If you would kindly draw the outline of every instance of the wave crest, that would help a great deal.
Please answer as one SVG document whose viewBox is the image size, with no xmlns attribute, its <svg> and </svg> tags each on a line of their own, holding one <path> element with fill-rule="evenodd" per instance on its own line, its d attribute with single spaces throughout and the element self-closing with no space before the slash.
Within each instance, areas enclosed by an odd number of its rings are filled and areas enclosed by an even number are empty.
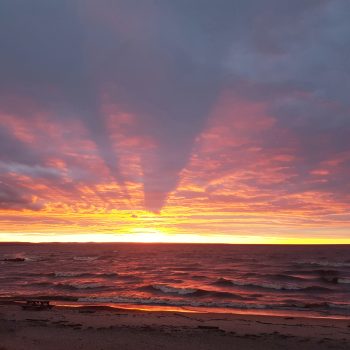
<svg viewBox="0 0 350 350">
<path fill-rule="evenodd" d="M 107 286 L 101 283 L 92 283 L 89 282 L 85 283 L 71 283 L 67 284 L 61 283 L 57 284 L 56 286 L 60 288 L 73 290 L 86 289 L 104 289 L 108 288 Z"/>
<path fill-rule="evenodd" d="M 202 289 L 188 288 L 175 287 L 163 284 L 157 284 L 153 285 L 149 285 L 139 288 L 142 290 L 148 291 L 152 293 L 159 293 L 175 295 L 181 296 L 194 297 L 203 297 L 224 298 L 238 299 L 240 300 L 247 299 L 242 296 L 231 293 L 230 292 L 213 290 L 206 290 Z"/>
<path fill-rule="evenodd" d="M 320 291 L 327 292 L 331 291 L 331 289 L 319 286 L 302 286 L 295 284 L 280 284 L 276 283 L 258 282 L 247 282 L 228 280 L 224 278 L 221 278 L 212 284 L 220 286 L 233 286 L 246 287 L 262 289 L 276 290 L 303 291 Z"/>
<path fill-rule="evenodd" d="M 88 277 L 107 278 L 113 278 L 118 276 L 118 274 L 116 273 L 88 273 L 70 272 L 56 272 L 55 274 L 54 272 L 54 277 L 60 278 L 61 277 L 71 278 L 78 277 Z"/>
</svg>

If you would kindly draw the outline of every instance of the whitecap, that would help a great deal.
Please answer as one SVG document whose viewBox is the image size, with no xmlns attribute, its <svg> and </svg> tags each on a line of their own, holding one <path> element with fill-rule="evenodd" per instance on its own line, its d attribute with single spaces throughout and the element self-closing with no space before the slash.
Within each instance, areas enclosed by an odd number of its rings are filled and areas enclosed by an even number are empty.
<svg viewBox="0 0 350 350">
<path fill-rule="evenodd" d="M 189 288 L 184 288 L 174 287 L 166 285 L 160 284 L 159 284 L 152 285 L 152 287 L 157 290 L 159 290 L 165 293 L 176 294 L 183 295 L 192 294 L 197 292 L 197 289 Z"/>
</svg>

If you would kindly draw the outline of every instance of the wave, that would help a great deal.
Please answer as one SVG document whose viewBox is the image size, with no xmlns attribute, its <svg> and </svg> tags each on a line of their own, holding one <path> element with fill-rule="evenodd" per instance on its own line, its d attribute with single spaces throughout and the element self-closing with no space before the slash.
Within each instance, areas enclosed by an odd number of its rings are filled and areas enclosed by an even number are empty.
<svg viewBox="0 0 350 350">
<path fill-rule="evenodd" d="M 51 276 L 56 277 L 88 277 L 92 275 L 88 273 L 82 273 L 66 272 L 58 272 L 51 274 Z"/>
<path fill-rule="evenodd" d="M 177 284 L 184 282 L 182 279 L 166 278 L 164 278 L 163 277 L 162 282 L 166 283 L 170 283 L 174 284 L 175 283 L 179 283 Z"/>
<path fill-rule="evenodd" d="M 57 278 L 63 277 L 67 278 L 76 277 L 90 277 L 109 278 L 115 278 L 119 275 L 116 273 L 90 273 L 72 272 L 57 272 L 53 274 L 49 274 Z"/>
<path fill-rule="evenodd" d="M 148 305 L 159 305 L 191 307 L 207 307 L 228 308 L 257 309 L 272 308 L 274 305 L 250 304 L 241 303 L 233 302 L 223 302 L 201 301 L 194 300 L 162 299 L 150 297 L 151 298 L 129 297 L 81 297 L 83 298 L 78 298 L 78 302 L 91 303 L 106 303 L 125 304 Z"/>
<path fill-rule="evenodd" d="M 335 270 L 316 269 L 314 270 L 290 271 L 288 272 L 290 273 L 294 273 L 299 275 L 308 276 L 304 279 L 305 281 L 309 280 L 322 281 L 320 282 L 330 283 L 334 284 L 341 283 L 342 278 L 340 277 L 339 276 L 339 272 Z"/>
<path fill-rule="evenodd" d="M 73 260 L 80 261 L 93 261 L 99 258 L 98 256 L 75 256 L 74 255 Z"/>
<path fill-rule="evenodd" d="M 322 301 L 313 303 L 296 301 L 297 302 L 293 302 L 287 303 L 284 305 L 287 307 L 294 307 L 298 309 L 306 309 L 323 310 L 338 309 L 342 309 L 343 311 L 350 310 L 350 304 L 342 303 L 338 303 Z"/>
<path fill-rule="evenodd" d="M 45 258 L 41 256 L 31 255 L 25 255 L 22 257 L 26 260 L 25 261 L 37 262 L 46 260 Z"/>
<path fill-rule="evenodd" d="M 319 286 L 302 286 L 294 284 L 283 284 L 263 282 L 250 282 L 234 281 L 223 278 L 221 278 L 212 284 L 220 286 L 231 286 L 248 287 L 253 288 L 273 290 L 304 291 L 309 291 L 328 292 L 332 291 L 331 289 Z"/>
<path fill-rule="evenodd" d="M 159 293 L 176 295 L 181 296 L 205 297 L 228 298 L 241 299 L 245 299 L 244 297 L 239 295 L 228 292 L 223 291 L 209 290 L 190 288 L 185 288 L 169 286 L 164 284 L 156 284 L 152 285 L 147 285 L 140 288 L 142 290 L 154 293 L 154 292 Z"/>
<path fill-rule="evenodd" d="M 41 282 L 35 282 L 31 283 L 23 284 L 23 286 L 31 286 L 29 287 L 35 286 L 42 287 L 51 286 L 55 286 L 52 283 L 43 281 Z"/>
<path fill-rule="evenodd" d="M 296 274 L 298 275 L 313 276 L 317 276 L 322 275 L 320 276 L 327 275 L 338 275 L 339 272 L 336 270 L 327 269 L 323 269 L 317 268 L 319 269 L 310 269 L 304 270 L 306 269 L 301 270 L 299 269 L 295 270 L 291 270 L 285 271 L 283 273 L 288 275 L 292 275 Z"/>
<path fill-rule="evenodd" d="M 40 257 L 36 256 L 31 256 L 20 254 L 17 255 L 11 256 L 5 256 L 2 258 L 0 260 L 4 262 L 33 262 L 45 260 Z"/>
<path fill-rule="evenodd" d="M 37 277 L 44 278 L 42 277 L 51 278 L 56 278 L 54 279 L 63 278 L 97 278 L 114 279 L 118 278 L 123 279 L 131 279 L 134 277 L 130 275 L 120 275 L 117 273 L 99 273 L 77 272 L 59 272 L 37 273 L 32 273 L 34 272 L 29 273 L 21 272 L 22 273 L 18 273 L 14 274 L 14 276 L 21 277 Z"/>
<path fill-rule="evenodd" d="M 259 310 L 259 309 L 276 310 L 285 310 L 306 311 L 315 310 L 323 313 L 332 311 L 331 314 L 336 314 L 340 313 L 345 315 L 349 315 L 350 304 L 333 303 L 325 302 L 314 303 L 290 302 L 284 302 L 269 304 L 260 303 L 230 302 L 211 301 L 174 299 L 146 298 L 134 297 L 86 297 L 78 298 L 78 302 L 90 304 L 123 304 L 146 305 L 159 305 L 168 306 L 191 307 L 219 308 L 232 309 Z"/>
<path fill-rule="evenodd" d="M 89 282 L 66 283 L 53 283 L 45 281 L 40 281 L 42 282 L 35 282 L 31 283 L 23 284 L 24 287 L 41 287 L 56 288 L 69 290 L 88 289 L 110 289 L 111 287 L 101 283 Z"/>
<path fill-rule="evenodd" d="M 350 263 L 349 261 L 343 262 L 327 261 L 326 259 L 325 261 L 321 260 L 306 260 L 302 261 L 296 262 L 297 265 L 304 265 L 308 266 L 309 265 L 313 266 L 328 267 L 350 267 Z"/>
<path fill-rule="evenodd" d="M 79 297 L 72 295 L 57 295 L 51 294 L 47 295 L 41 294 L 21 295 L 16 295 L 16 300 L 24 300 L 32 298 L 36 298 L 57 301 L 68 301 L 82 303 L 85 305 L 104 304 L 113 304 L 150 305 L 175 306 L 187 308 L 196 307 L 230 309 L 257 310 L 261 309 L 272 310 L 311 311 L 320 312 L 323 316 L 328 315 L 339 315 L 350 316 L 350 303 L 332 302 L 320 302 L 310 303 L 294 300 L 282 300 L 277 303 L 251 303 L 235 301 L 227 301 L 188 299 L 165 299 L 153 297 L 124 296 L 86 297 Z M 0 300 L 7 300 L 14 298 L 9 296 L 0 296 Z"/>
<path fill-rule="evenodd" d="M 183 288 L 173 287 L 165 285 L 160 284 L 150 285 L 151 288 L 150 289 L 158 290 L 164 293 L 169 294 L 173 294 L 183 295 L 194 294 L 196 293 L 200 290 L 196 289 L 188 288 Z M 146 286 L 146 288 L 149 287 L 149 286 Z"/>
<path fill-rule="evenodd" d="M 350 304 L 346 303 L 327 303 L 327 305 L 331 308 L 339 309 L 350 310 Z"/>
<path fill-rule="evenodd" d="M 350 284 L 350 278 L 338 278 L 337 283 L 342 284 Z"/>
<path fill-rule="evenodd" d="M 109 287 L 103 284 L 99 283 L 93 283 L 90 282 L 86 283 L 70 283 L 68 284 L 60 283 L 53 285 L 56 287 L 64 289 L 75 290 L 95 289 L 108 289 Z"/>
<path fill-rule="evenodd" d="M 262 275 L 275 280 L 286 281 L 304 282 L 308 279 L 296 276 L 281 274 L 269 274 L 267 275 Z"/>
<path fill-rule="evenodd" d="M 20 258 L 16 257 L 18 258 L 5 258 L 0 261 L 5 262 L 23 262 L 27 260 L 24 258 Z"/>
<path fill-rule="evenodd" d="M 283 281 L 294 281 L 296 282 L 301 281 L 306 281 L 307 279 L 302 277 L 294 276 L 287 273 L 286 274 L 280 273 L 273 274 L 269 274 L 249 272 L 250 273 L 245 273 L 242 277 L 242 278 L 246 278 L 250 277 L 250 278 L 254 277 L 259 278 L 266 278 L 274 280 Z"/>
</svg>

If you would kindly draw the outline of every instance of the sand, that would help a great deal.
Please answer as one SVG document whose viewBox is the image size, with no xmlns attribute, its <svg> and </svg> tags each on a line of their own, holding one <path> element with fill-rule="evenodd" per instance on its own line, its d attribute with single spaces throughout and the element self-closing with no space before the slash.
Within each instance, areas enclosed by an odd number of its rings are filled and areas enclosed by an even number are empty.
<svg viewBox="0 0 350 350">
<path fill-rule="evenodd" d="M 101 308 L 71 308 L 57 307 L 48 311 L 24 311 L 17 305 L 0 305 L 0 350 L 59 350 L 71 350 L 75 349 L 98 350 L 121 349 L 125 350 L 158 349 L 180 350 L 189 349 L 238 349 L 243 350 L 268 349 L 281 349 L 285 350 L 292 349 L 304 350 L 313 349 L 350 349 L 350 320 L 339 320 L 247 315 L 185 313 L 177 312 L 154 312 Z"/>
</svg>

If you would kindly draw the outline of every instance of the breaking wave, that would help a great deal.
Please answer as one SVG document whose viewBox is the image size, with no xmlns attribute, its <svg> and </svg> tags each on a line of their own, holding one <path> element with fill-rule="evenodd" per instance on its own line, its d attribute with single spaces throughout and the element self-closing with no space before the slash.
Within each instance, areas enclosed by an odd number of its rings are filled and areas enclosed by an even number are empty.
<svg viewBox="0 0 350 350">
<path fill-rule="evenodd" d="M 73 260 L 78 261 L 93 261 L 98 259 L 100 257 L 96 256 L 77 256 L 73 257 Z"/>
<path fill-rule="evenodd" d="M 105 289 L 109 287 L 101 283 L 93 283 L 87 282 L 89 283 L 73 283 L 67 284 L 61 283 L 54 285 L 59 288 L 72 290 L 87 289 Z"/>
<path fill-rule="evenodd" d="M 342 303 L 319 302 L 319 303 L 284 302 L 268 304 L 260 303 L 250 303 L 229 301 L 229 302 L 195 300 L 173 299 L 163 299 L 151 297 L 150 298 L 132 297 L 85 297 L 81 298 L 78 298 L 78 302 L 89 304 L 123 304 L 146 305 L 159 305 L 168 306 L 191 307 L 220 308 L 253 310 L 263 309 L 278 310 L 297 310 L 301 311 L 310 310 L 319 310 L 338 311 L 346 315 L 350 308 L 350 304 Z"/>
<path fill-rule="evenodd" d="M 208 296 L 216 298 L 222 298 L 245 299 L 244 297 L 239 295 L 228 292 L 223 291 L 209 290 L 189 288 L 185 288 L 169 286 L 164 284 L 157 284 L 151 285 L 144 286 L 139 289 L 153 293 L 158 293 L 174 295 L 183 296 L 204 297 Z"/>
<path fill-rule="evenodd" d="M 229 280 L 224 278 L 221 278 L 212 284 L 219 286 L 230 286 L 247 287 L 261 289 L 277 290 L 302 291 L 309 291 L 328 292 L 332 291 L 331 289 L 319 286 L 302 286 L 295 284 L 283 284 L 264 282 L 246 282 Z"/>
<path fill-rule="evenodd" d="M 327 261 L 319 260 L 321 261 L 315 260 L 304 260 L 302 261 L 296 262 L 297 265 L 313 266 L 328 267 L 350 267 L 350 263 L 349 261 L 343 262 Z"/>
<path fill-rule="evenodd" d="M 344 284 L 350 284 L 350 278 L 338 278 L 337 283 Z"/>
<path fill-rule="evenodd" d="M 118 274 L 116 273 L 93 273 L 65 272 L 57 272 L 53 274 L 52 275 L 57 278 L 63 277 L 67 278 L 84 277 L 88 277 L 107 278 L 114 278 L 118 277 Z"/>
<path fill-rule="evenodd" d="M 84 297 L 78 299 L 78 302 L 89 303 L 106 303 L 125 304 L 148 305 L 161 305 L 172 306 L 195 307 L 206 307 L 227 308 L 258 309 L 270 308 L 273 305 L 267 305 L 249 304 L 234 302 L 224 302 L 202 301 L 192 300 L 192 301 L 180 299 L 162 299 L 158 298 L 122 297 Z"/>
</svg>

